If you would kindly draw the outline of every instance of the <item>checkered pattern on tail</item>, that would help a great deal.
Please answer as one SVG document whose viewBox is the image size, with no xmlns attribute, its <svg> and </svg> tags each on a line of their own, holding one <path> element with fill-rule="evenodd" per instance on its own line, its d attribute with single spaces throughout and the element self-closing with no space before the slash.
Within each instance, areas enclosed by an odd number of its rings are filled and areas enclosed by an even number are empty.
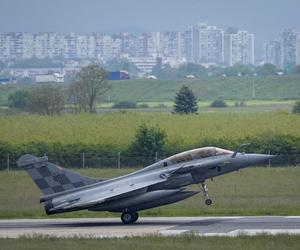
<svg viewBox="0 0 300 250">
<path fill-rule="evenodd" d="M 40 188 L 44 195 L 48 195 L 84 186 L 100 181 L 92 178 L 82 176 L 69 170 L 61 168 L 53 163 L 48 162 L 48 158 L 45 156 L 40 158 L 30 155 L 24 155 L 17 161 L 17 165 L 24 168 L 28 173 L 39 188 Z"/>
</svg>

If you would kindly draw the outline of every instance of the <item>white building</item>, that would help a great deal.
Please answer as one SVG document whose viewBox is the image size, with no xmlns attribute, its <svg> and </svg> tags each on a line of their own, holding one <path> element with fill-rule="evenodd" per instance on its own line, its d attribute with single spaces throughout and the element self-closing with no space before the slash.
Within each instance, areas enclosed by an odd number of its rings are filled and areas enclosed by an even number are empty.
<svg viewBox="0 0 300 250">
<path fill-rule="evenodd" d="M 87 36 L 83 35 L 78 35 L 76 38 L 76 58 L 81 59 L 86 59 L 88 56 L 88 40 Z"/>
<path fill-rule="evenodd" d="M 152 32 L 150 33 L 145 33 L 138 37 L 137 40 L 137 56 L 141 58 L 155 58 L 159 56 L 160 52 L 160 33 L 158 32 Z"/>
<path fill-rule="evenodd" d="M 276 68 L 281 68 L 282 64 L 281 49 L 281 45 L 280 41 L 276 40 L 268 42 L 264 45 L 264 62 L 266 63 L 270 63 L 276 66 L 278 67 Z"/>
<path fill-rule="evenodd" d="M 35 56 L 34 53 L 34 35 L 30 33 L 23 33 L 23 49 L 22 47 L 23 53 L 23 59 L 29 59 Z"/>
<path fill-rule="evenodd" d="M 161 32 L 160 35 L 160 49 L 159 47 L 160 55 L 164 58 L 169 58 L 169 60 L 181 60 L 182 56 L 181 55 L 181 46 L 182 48 L 181 41 L 181 34 L 180 32 L 172 31 L 168 32 Z"/>
<path fill-rule="evenodd" d="M 120 38 L 106 35 L 104 36 L 103 37 L 103 41 L 102 39 L 103 47 L 102 56 L 104 61 L 107 61 L 116 58 L 120 58 L 121 54 L 121 52 L 122 42 Z"/>
<path fill-rule="evenodd" d="M 290 29 L 287 29 L 283 31 L 281 35 L 282 51 L 282 65 L 283 67 L 287 67 L 292 66 L 296 64 L 297 56 L 296 57 L 297 51 L 296 47 L 297 41 L 297 36 L 296 32 Z"/>
<path fill-rule="evenodd" d="M 73 33 L 67 34 L 69 35 L 64 36 L 63 43 L 63 57 L 66 59 L 76 59 L 77 55 L 77 35 Z"/>
<path fill-rule="evenodd" d="M 296 58 L 296 64 L 299 65 L 300 65 L 300 33 L 298 33 L 297 36 L 297 44 L 296 49 L 297 53 Z"/>
<path fill-rule="evenodd" d="M 6 34 L 0 34 L 0 61 L 4 61 L 9 59 L 10 57 L 9 45 L 10 43 L 10 37 Z"/>
<path fill-rule="evenodd" d="M 8 34 L 9 40 L 9 58 L 12 59 L 18 59 L 22 58 L 23 54 L 23 38 L 22 33 L 18 33 L 20 32 L 16 33 L 10 33 Z"/>
<path fill-rule="evenodd" d="M 155 65 L 157 64 L 157 59 L 152 57 L 144 58 L 137 57 L 135 58 L 131 57 L 127 59 L 132 63 L 138 68 L 142 75 L 150 73 Z"/>
<path fill-rule="evenodd" d="M 205 23 L 201 23 L 193 26 L 185 32 L 185 37 L 184 41 L 185 45 L 184 47 L 185 51 L 184 54 L 186 57 L 188 62 L 198 63 L 203 64 L 222 64 L 224 61 L 224 31 L 216 26 L 210 26 Z"/>
<path fill-rule="evenodd" d="M 254 34 L 251 34 L 246 31 L 241 31 L 237 29 L 232 28 L 228 30 L 229 31 L 225 34 L 224 41 L 224 50 L 225 64 L 228 66 L 232 66 L 237 64 L 246 65 L 254 64 Z"/>
</svg>

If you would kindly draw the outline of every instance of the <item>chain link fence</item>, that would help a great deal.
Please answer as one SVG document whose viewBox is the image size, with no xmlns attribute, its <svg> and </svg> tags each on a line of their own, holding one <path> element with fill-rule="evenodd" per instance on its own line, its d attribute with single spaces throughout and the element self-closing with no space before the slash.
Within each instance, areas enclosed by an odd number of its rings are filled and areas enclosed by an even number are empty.
<svg viewBox="0 0 300 250">
<path fill-rule="evenodd" d="M 147 166 L 152 164 L 156 162 L 160 159 L 163 159 L 169 156 L 159 156 L 157 153 L 155 157 L 143 157 L 137 156 L 127 155 L 120 153 L 113 155 L 107 156 L 88 153 L 82 153 L 77 155 L 71 156 L 64 156 L 48 155 L 49 161 L 66 168 L 139 168 Z M 300 167 L 300 154 L 295 154 L 291 155 L 279 155 L 275 158 L 272 159 L 263 166 L 267 167 L 282 167 L 289 166 Z M 18 169 L 16 163 L 17 159 L 21 156 L 18 155 L 0 154 L 0 170 L 14 170 Z"/>
</svg>

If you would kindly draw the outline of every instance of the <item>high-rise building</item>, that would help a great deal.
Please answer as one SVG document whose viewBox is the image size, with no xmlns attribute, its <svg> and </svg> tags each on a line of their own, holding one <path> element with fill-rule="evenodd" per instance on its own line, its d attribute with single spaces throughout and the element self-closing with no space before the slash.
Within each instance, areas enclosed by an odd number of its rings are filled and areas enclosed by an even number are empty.
<svg viewBox="0 0 300 250">
<path fill-rule="evenodd" d="M 209 26 L 204 23 L 200 23 L 200 24 L 193 26 L 185 32 L 185 52 L 188 62 L 198 63 L 205 64 L 222 64 L 224 61 L 224 34 L 223 30 L 214 26 Z"/>
<path fill-rule="evenodd" d="M 270 63 L 278 67 L 279 68 L 281 68 L 282 65 L 281 60 L 282 62 L 281 51 L 281 45 L 280 41 L 276 40 L 268 42 L 264 45 L 264 59 L 265 63 Z"/>
<path fill-rule="evenodd" d="M 119 36 L 121 40 L 121 53 L 122 57 L 137 57 L 137 55 L 138 41 L 136 36 L 127 33 L 123 33 Z"/>
<path fill-rule="evenodd" d="M 10 33 L 8 34 L 9 38 L 9 58 L 12 59 L 19 59 L 23 57 L 23 37 L 22 33 L 18 32 L 16 33 Z"/>
<path fill-rule="evenodd" d="M 121 52 L 122 42 L 119 36 L 110 36 L 107 35 L 103 36 L 103 60 L 105 61 L 117 58 L 120 58 Z"/>
<path fill-rule="evenodd" d="M 181 37 L 182 43 L 182 54 L 186 59 L 188 63 L 190 63 L 194 62 L 193 51 L 193 33 L 193 29 L 191 26 L 189 29 L 184 32 L 182 38 Z"/>
<path fill-rule="evenodd" d="M 160 55 L 163 57 L 177 58 L 181 58 L 181 33 L 179 32 L 174 31 L 171 31 L 167 32 L 161 32 L 160 35 L 160 49 L 159 47 Z"/>
<path fill-rule="evenodd" d="M 182 63 L 187 61 L 183 58 L 182 53 L 182 36 L 181 32 L 175 31 L 170 31 L 166 32 L 161 32 L 160 35 L 160 49 L 159 47 L 160 55 L 158 55 L 162 58 L 162 62 L 165 63 L 169 64 L 171 66 L 177 66 Z"/>
<path fill-rule="evenodd" d="M 88 37 L 85 35 L 78 35 L 76 41 L 76 58 L 81 59 L 87 59 L 88 57 Z"/>
<path fill-rule="evenodd" d="M 297 36 L 296 32 L 290 29 L 287 29 L 283 31 L 281 35 L 282 51 L 282 65 L 283 67 L 287 67 L 294 66 L 296 63 L 296 52 Z"/>
<path fill-rule="evenodd" d="M 22 58 L 25 59 L 29 59 L 33 57 L 34 57 L 34 35 L 30 33 L 23 33 L 23 46 L 22 51 L 23 49 L 23 54 Z"/>
<path fill-rule="evenodd" d="M 65 35 L 63 41 L 63 57 L 66 59 L 76 59 L 77 55 L 77 35 L 73 33 L 69 33 L 71 34 Z"/>
<path fill-rule="evenodd" d="M 145 33 L 138 37 L 138 41 L 137 52 L 138 57 L 143 58 L 157 58 L 160 54 L 160 33 L 158 32 L 152 32 L 150 33 Z"/>
<path fill-rule="evenodd" d="M 63 56 L 63 44 L 64 46 L 63 40 L 64 40 L 63 36 L 55 33 L 47 33 L 47 56 L 50 58 L 60 58 L 60 60 Z"/>
<path fill-rule="evenodd" d="M 251 34 L 246 31 L 241 31 L 236 28 L 230 28 L 225 35 L 224 40 L 224 46 L 225 64 L 228 66 L 232 66 L 237 64 L 246 65 L 254 64 L 254 34 Z"/>
<path fill-rule="evenodd" d="M 6 34 L 0 34 L 0 61 L 4 61 L 9 59 L 10 57 L 9 45 L 10 43 L 10 37 Z"/>
<path fill-rule="evenodd" d="M 300 31 L 297 35 L 297 44 L 296 49 L 297 53 L 296 58 L 296 64 L 299 65 L 300 65 Z"/>
</svg>

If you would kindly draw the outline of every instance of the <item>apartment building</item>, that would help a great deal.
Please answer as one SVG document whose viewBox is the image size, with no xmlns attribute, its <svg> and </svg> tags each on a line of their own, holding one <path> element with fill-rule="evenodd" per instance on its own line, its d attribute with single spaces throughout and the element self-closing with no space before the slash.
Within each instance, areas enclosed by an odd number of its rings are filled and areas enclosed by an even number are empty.
<svg viewBox="0 0 300 250">
<path fill-rule="evenodd" d="M 295 31 L 291 29 L 285 29 L 281 34 L 282 54 L 282 66 L 283 68 L 292 66 L 296 65 L 297 55 L 296 56 L 297 51 L 297 47 L 296 49 L 297 43 L 297 35 Z"/>
<path fill-rule="evenodd" d="M 237 64 L 246 65 L 253 65 L 255 60 L 254 55 L 255 54 L 254 47 L 254 34 L 248 33 L 247 31 L 243 31 L 239 30 L 236 28 L 229 28 L 225 34 L 224 39 L 224 54 L 225 64 L 228 66 L 232 66 Z"/>
<path fill-rule="evenodd" d="M 282 64 L 281 49 L 281 44 L 279 40 L 272 40 L 274 41 L 267 42 L 264 46 L 264 62 L 272 64 L 278 67 L 279 68 L 281 68 Z"/>
</svg>

